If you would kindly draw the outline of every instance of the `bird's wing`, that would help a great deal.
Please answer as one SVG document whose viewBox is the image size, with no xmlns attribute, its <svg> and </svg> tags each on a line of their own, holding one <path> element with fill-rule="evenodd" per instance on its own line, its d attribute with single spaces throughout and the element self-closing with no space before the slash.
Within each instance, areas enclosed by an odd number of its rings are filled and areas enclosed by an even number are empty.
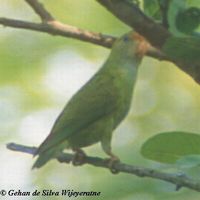
<svg viewBox="0 0 200 200">
<path fill-rule="evenodd" d="M 103 117 L 111 113 L 116 109 L 117 105 L 117 95 L 113 75 L 108 73 L 106 75 L 100 71 L 100 73 L 98 73 L 86 84 L 75 94 L 66 106 L 56 121 L 49 136 L 46 139 L 41 145 L 38 150 L 36 154 L 39 154 L 45 151 L 54 146 L 60 144 L 64 140 L 65 140 L 72 134 L 76 134 L 82 129 L 93 123 Z"/>
</svg>

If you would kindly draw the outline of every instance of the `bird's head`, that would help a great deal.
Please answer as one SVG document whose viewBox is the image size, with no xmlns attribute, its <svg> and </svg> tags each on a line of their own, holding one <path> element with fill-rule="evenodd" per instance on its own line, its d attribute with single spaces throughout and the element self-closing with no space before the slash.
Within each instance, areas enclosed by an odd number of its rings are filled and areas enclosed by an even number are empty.
<svg viewBox="0 0 200 200">
<path fill-rule="evenodd" d="M 135 32 L 131 31 L 131 32 L 125 34 L 121 37 L 117 39 L 113 45 L 112 52 L 117 52 L 118 55 L 123 56 L 129 58 L 134 58 L 132 59 L 140 58 L 145 54 L 149 46 L 149 43 L 141 36 Z"/>
</svg>

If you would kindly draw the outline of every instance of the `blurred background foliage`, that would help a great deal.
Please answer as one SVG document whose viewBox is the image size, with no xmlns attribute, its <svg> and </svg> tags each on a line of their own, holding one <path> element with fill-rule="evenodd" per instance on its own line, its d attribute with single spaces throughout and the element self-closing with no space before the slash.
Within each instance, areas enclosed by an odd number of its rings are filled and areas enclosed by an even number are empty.
<svg viewBox="0 0 200 200">
<path fill-rule="evenodd" d="M 187 199 L 195 200 L 199 197 L 198 193 L 185 189 L 175 192 L 175 186 L 164 182 L 151 179 L 144 179 L 124 174 L 113 175 L 107 170 L 90 166 L 74 167 L 70 165 L 61 164 L 56 161 L 52 161 L 39 170 L 31 171 L 31 167 L 34 161 L 30 155 L 8 151 L 4 145 L 10 141 L 37 147 L 49 133 L 56 118 L 68 100 L 100 67 L 108 55 L 110 50 L 97 46 L 79 41 L 36 32 L 14 29 L 6 27 L 0 27 L 0 137 L 1 141 L 0 146 L 1 153 L 0 158 L 0 165 L 1 174 L 0 189 L 20 189 L 24 191 L 32 191 L 36 189 L 50 189 L 54 190 L 71 189 L 79 191 L 101 191 L 100 199 L 112 200 L 116 199 L 129 200 L 151 200 L 158 199 L 183 200 Z M 200 87 L 188 75 L 181 71 L 174 65 L 168 62 L 161 62 L 151 58 L 145 57 L 141 66 L 131 111 L 126 119 L 115 132 L 113 140 L 113 149 L 123 162 L 149 167 L 170 172 L 178 172 L 177 166 L 160 164 L 143 158 L 140 154 L 140 147 L 148 138 L 160 132 L 179 130 L 200 133 L 200 125 L 199 121 L 200 111 Z M 49 11 L 60 21 L 85 29 L 118 36 L 131 29 L 123 24 L 93 0 L 61 0 L 57 3 L 53 0 L 41 0 Z M 39 22 L 38 17 L 24 1 L 12 0 L 1 0 L 0 11 L 2 16 Z M 168 14 L 172 31 L 177 31 L 176 23 L 176 17 L 180 7 L 186 9 L 199 6 L 199 0 L 173 0 Z M 105 157 L 98 144 L 87 148 L 86 151 L 89 155 Z M 198 178 L 200 168 L 196 167 L 185 172 Z M 143 10 L 146 2 L 141 0 L 139 5 Z M 150 15 L 154 9 L 153 4 L 151 10 L 145 12 Z M 67 199 L 61 196 L 53 199 Z M 158 12 L 155 20 L 159 20 Z"/>
</svg>

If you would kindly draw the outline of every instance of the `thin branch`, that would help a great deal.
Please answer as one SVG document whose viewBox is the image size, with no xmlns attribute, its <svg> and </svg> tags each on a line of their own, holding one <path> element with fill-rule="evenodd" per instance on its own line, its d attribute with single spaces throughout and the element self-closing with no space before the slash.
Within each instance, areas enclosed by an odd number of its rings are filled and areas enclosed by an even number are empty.
<svg viewBox="0 0 200 200">
<path fill-rule="evenodd" d="M 168 31 L 160 25 L 156 23 L 145 15 L 141 10 L 139 10 L 138 6 L 128 0 L 96 0 L 101 4 L 108 8 L 112 13 L 127 24 L 135 28 L 135 30 L 147 39 L 154 46 L 148 45 L 150 47 L 146 51 L 146 55 L 147 55 L 160 60 L 166 60 L 170 61 L 174 63 L 181 69 L 192 76 L 199 84 L 200 80 L 200 67 L 197 62 L 197 66 L 192 63 L 188 67 L 188 64 L 181 61 L 177 61 L 164 54 L 163 54 L 162 50 L 160 50 L 165 41 L 170 35 Z M 111 36 L 80 29 L 76 27 L 66 24 L 64 24 L 56 20 L 54 20 L 50 13 L 36 0 L 25 0 L 35 11 L 41 17 L 43 21 L 42 23 L 34 23 L 25 21 L 6 18 L 0 18 L 0 24 L 11 27 L 16 28 L 27 29 L 59 36 L 68 37 L 95 44 L 105 47 L 110 48 L 112 47 L 112 45 L 116 38 Z M 152 47 L 155 46 L 156 48 Z"/>
<path fill-rule="evenodd" d="M 84 41 L 100 45 L 106 47 L 111 48 L 112 45 L 116 38 L 109 36 L 96 33 L 80 29 L 76 27 L 64 24 L 58 21 L 54 20 L 53 16 L 36 0 L 25 0 L 34 10 L 41 18 L 43 23 L 38 24 L 24 21 L 5 18 L 0 18 L 0 24 L 12 27 L 32 30 L 41 32 L 45 32 L 53 35 L 57 35 L 67 37 L 75 38 Z M 100 3 L 106 7 L 119 18 L 127 24 L 133 27 L 138 32 L 144 36 L 155 46 L 159 48 L 164 44 L 166 40 L 170 35 L 168 31 L 158 24 L 146 16 L 140 11 L 138 7 L 125 0 L 96 0 Z M 177 176 L 177 175 L 160 172 L 152 169 L 129 165 L 122 163 L 118 163 L 114 166 L 117 171 L 136 175 L 142 177 L 150 177 L 156 179 L 158 179 L 175 184 L 179 190 L 182 187 L 186 187 L 196 191 L 200 191 L 200 183 L 196 181 L 185 176 Z M 7 145 L 7 148 L 11 150 L 18 151 L 31 154 L 34 154 L 36 147 L 29 147 L 12 143 Z M 109 168 L 108 163 L 104 159 L 91 157 L 86 157 L 85 163 L 93 165 L 97 167 Z M 171 60 L 157 50 L 150 46 L 146 54 L 159 59 Z M 74 155 L 70 154 L 63 153 L 56 159 L 60 162 L 68 163 L 72 161 Z"/>
<path fill-rule="evenodd" d="M 134 175 L 141 177 L 149 177 L 155 179 L 157 179 L 177 185 L 176 186 L 176 188 L 180 189 L 180 188 L 184 187 L 200 192 L 200 182 L 199 182 L 188 177 L 187 176 L 172 174 L 162 172 L 149 168 L 142 167 L 130 165 L 123 163 L 119 162 L 121 163 L 117 163 L 113 166 L 116 171 L 121 172 L 122 172 Z M 34 154 L 37 149 L 36 147 L 30 147 L 18 144 L 13 143 L 9 143 L 8 145 L 7 143 L 7 148 L 13 151 L 16 151 L 30 154 L 34 155 Z M 91 157 L 87 156 L 84 160 L 84 164 L 89 164 L 98 167 L 105 168 L 109 168 L 109 166 L 108 162 L 104 159 L 96 157 Z M 70 163 L 73 159 L 74 155 L 73 154 L 65 153 L 61 153 L 57 158 L 58 161 L 62 163 Z"/>
<path fill-rule="evenodd" d="M 170 0 L 160 1 L 162 0 L 157 0 L 159 5 L 162 16 L 162 25 L 167 29 L 169 28 L 168 17 L 168 12 L 170 4 Z"/>
<path fill-rule="evenodd" d="M 25 0 L 32 8 L 35 12 L 37 14 L 38 14 L 43 22 L 50 21 L 54 20 L 54 17 L 44 8 L 43 3 L 42 5 L 39 1 L 38 3 L 38 0 Z"/>
<path fill-rule="evenodd" d="M 72 38 L 91 43 L 102 46 L 107 48 L 111 48 L 113 43 L 116 39 L 115 37 L 106 35 L 105 34 L 97 33 L 85 30 L 83 30 L 73 26 L 67 25 L 55 20 L 48 23 L 34 23 L 25 21 L 6 18 L 0 18 L 0 24 L 1 24 L 7 27 L 11 27 L 15 28 L 26 29 L 40 32 L 44 32 L 49 34 L 61 36 L 69 38 L 69 37 Z M 158 50 L 150 46 L 146 53 L 147 55 L 160 60 L 169 60 L 163 53 Z"/>
<path fill-rule="evenodd" d="M 153 47 L 149 44 L 149 47 L 147 51 L 146 50 L 146 55 L 150 57 L 152 57 L 161 61 L 169 61 L 174 62 L 172 60 L 159 50 Z"/>
<path fill-rule="evenodd" d="M 99 45 L 104 47 L 111 48 L 112 45 L 116 38 L 106 35 L 88 31 L 87 30 L 83 30 L 73 26 L 67 25 L 57 21 L 52 21 L 48 23 L 35 23 L 12 19 L 6 18 L 0 18 L 0 24 L 5 25 L 3 26 L 10 27 L 24 29 L 32 30 L 36 31 L 43 32 L 54 35 L 62 36 L 64 37 L 73 38 L 87 42 L 88 42 Z"/>
</svg>

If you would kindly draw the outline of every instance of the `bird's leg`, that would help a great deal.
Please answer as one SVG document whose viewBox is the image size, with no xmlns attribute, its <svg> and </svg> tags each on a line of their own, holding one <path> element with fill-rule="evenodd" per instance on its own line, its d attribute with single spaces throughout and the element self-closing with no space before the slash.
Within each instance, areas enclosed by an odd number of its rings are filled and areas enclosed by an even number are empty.
<svg viewBox="0 0 200 200">
<path fill-rule="evenodd" d="M 110 168 L 111 173 L 116 174 L 120 172 L 118 170 L 114 168 L 115 164 L 120 162 L 120 159 L 110 151 L 111 152 L 106 152 L 109 156 L 110 154 L 110 158 L 104 160 L 108 163 L 109 170 Z"/>
<path fill-rule="evenodd" d="M 111 148 L 111 134 L 107 134 L 104 138 L 103 137 L 101 143 L 103 150 L 104 150 L 106 154 L 110 156 L 110 158 L 106 159 L 105 160 L 106 163 L 108 163 L 108 168 L 109 166 L 110 170 L 113 174 L 117 174 L 118 173 L 118 169 L 117 171 L 114 167 L 115 164 L 120 162 L 120 160 L 117 156 L 112 153 Z"/>
<path fill-rule="evenodd" d="M 78 166 L 84 164 L 84 160 L 86 156 L 85 152 L 82 150 L 78 148 L 75 148 L 71 149 L 75 152 L 72 162 L 72 163 L 74 166 Z"/>
</svg>

